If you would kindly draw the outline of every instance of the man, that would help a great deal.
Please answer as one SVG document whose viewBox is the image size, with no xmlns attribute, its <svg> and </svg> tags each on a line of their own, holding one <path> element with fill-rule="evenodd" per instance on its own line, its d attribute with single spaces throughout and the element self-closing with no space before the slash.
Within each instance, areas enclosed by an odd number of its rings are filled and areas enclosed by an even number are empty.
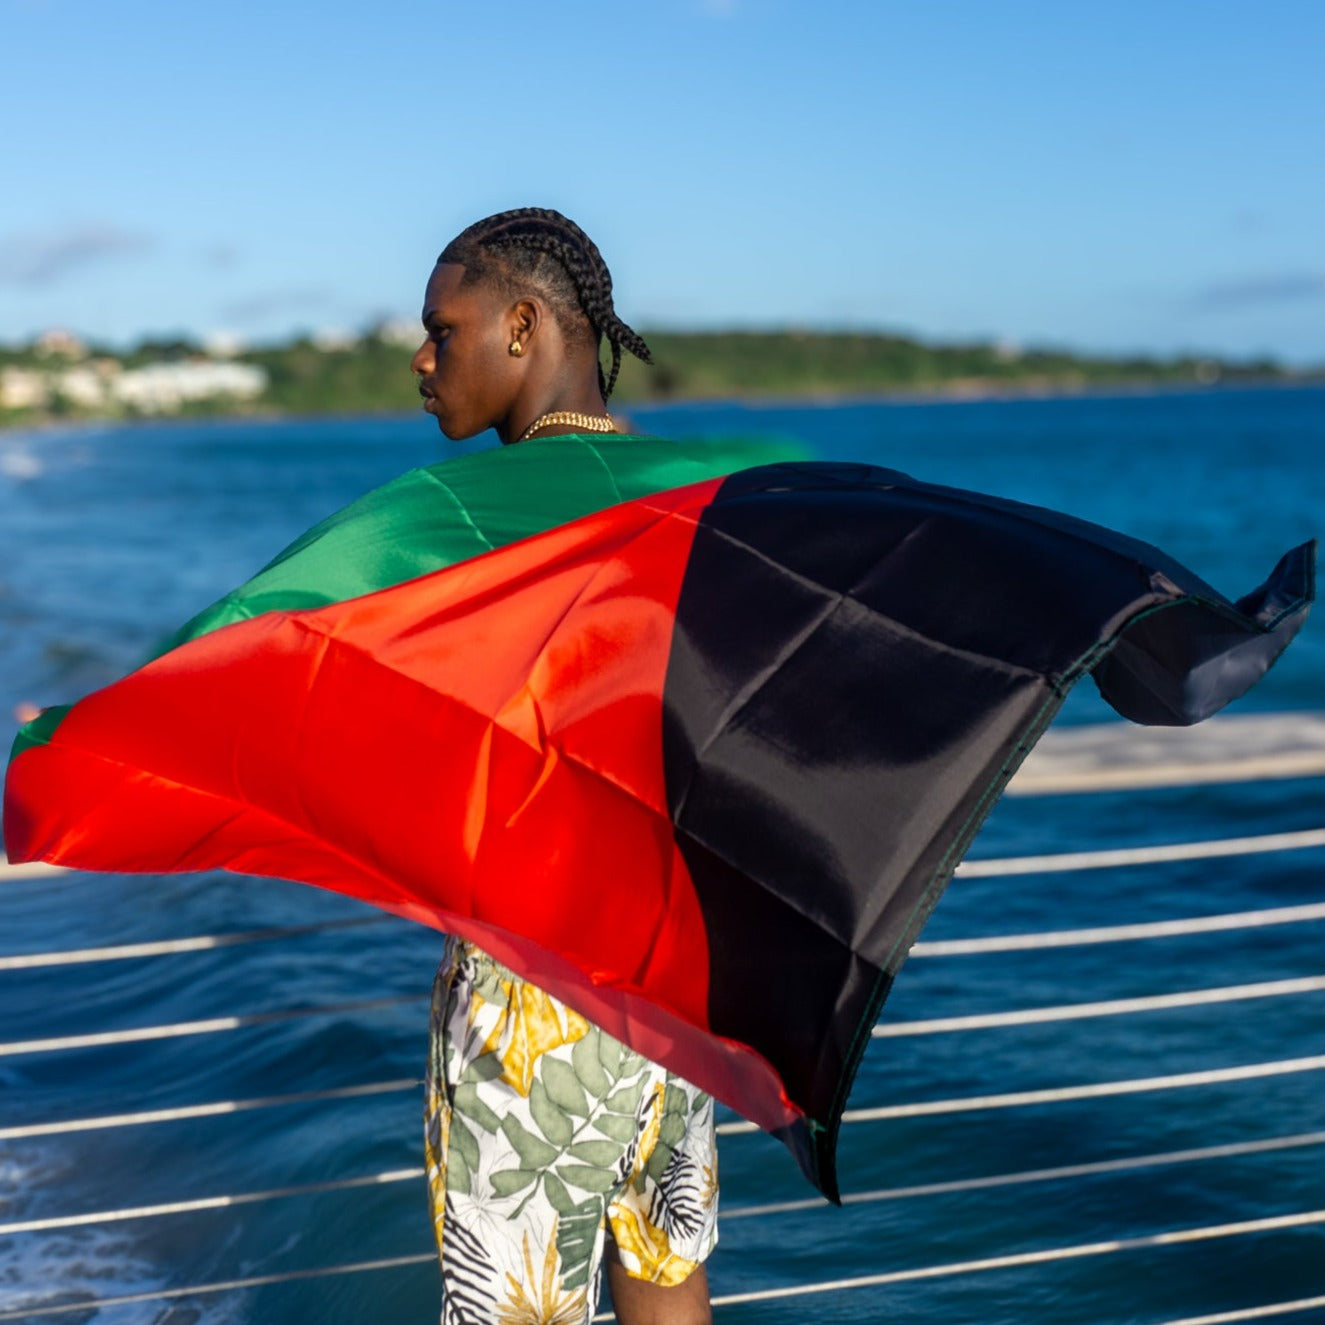
<svg viewBox="0 0 1325 1325">
<path fill-rule="evenodd" d="M 474 946 L 451 937 L 434 986 L 425 1125 L 430 1197 L 442 1268 L 444 1325 L 537 1321 L 573 1325 L 591 1320 L 597 1303 L 599 1264 L 605 1259 L 612 1302 L 622 1325 L 698 1325 L 711 1320 L 704 1262 L 716 1242 L 717 1191 L 712 1098 L 633 1051 Z M 495 429 L 503 444 L 530 443 L 553 435 L 615 431 L 606 408 L 624 347 L 648 361 L 648 346 L 614 314 L 609 273 L 593 242 L 557 212 L 528 208 L 493 216 L 468 228 L 443 251 L 427 285 L 422 318 L 427 337 L 411 361 L 427 410 L 452 440 Z M 603 374 L 598 355 L 604 337 L 613 352 L 610 374 Z"/>
</svg>

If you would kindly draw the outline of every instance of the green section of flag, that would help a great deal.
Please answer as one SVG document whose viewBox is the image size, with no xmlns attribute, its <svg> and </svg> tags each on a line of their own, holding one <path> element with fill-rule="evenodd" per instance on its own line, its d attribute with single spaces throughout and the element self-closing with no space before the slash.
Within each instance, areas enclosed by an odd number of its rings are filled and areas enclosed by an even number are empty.
<svg viewBox="0 0 1325 1325">
<path fill-rule="evenodd" d="M 11 761 L 29 747 L 46 744 L 50 737 L 69 710 L 69 706 L 61 705 L 45 709 L 37 718 L 20 728 L 15 737 L 10 755 Z"/>
<path fill-rule="evenodd" d="M 621 502 L 792 456 L 790 446 L 741 440 L 683 443 L 619 435 L 565 435 L 470 454 L 411 471 L 369 493 L 307 531 L 251 579 L 193 618 L 159 647 L 157 655 L 226 624 L 270 611 L 315 608 L 402 583 Z"/>
<path fill-rule="evenodd" d="M 270 611 L 315 608 L 367 594 L 435 571 L 623 501 L 722 476 L 757 465 L 805 458 L 792 443 L 741 439 L 677 442 L 635 436 L 578 434 L 552 437 L 461 456 L 410 472 L 365 495 L 306 532 L 253 577 L 194 617 L 159 646 L 154 657 L 220 627 Z M 47 742 L 68 709 L 52 707 L 18 733 L 10 756 Z"/>
</svg>

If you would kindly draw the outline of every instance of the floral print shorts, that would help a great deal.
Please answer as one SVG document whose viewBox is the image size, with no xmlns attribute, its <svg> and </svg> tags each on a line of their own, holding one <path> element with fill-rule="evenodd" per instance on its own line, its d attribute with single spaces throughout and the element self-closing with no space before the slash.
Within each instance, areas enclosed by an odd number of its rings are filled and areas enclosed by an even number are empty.
<svg viewBox="0 0 1325 1325">
<path fill-rule="evenodd" d="M 609 1229 L 625 1270 L 636 1277 L 667 1285 L 679 1284 L 709 1255 L 717 1240 L 716 1148 L 711 1097 L 621 1044 L 557 1000 L 519 978 L 472 946 L 451 936 L 434 985 L 425 1109 L 425 1140 L 430 1200 L 443 1277 L 442 1325 L 587 1325 L 596 1310 L 605 1237 Z"/>
</svg>

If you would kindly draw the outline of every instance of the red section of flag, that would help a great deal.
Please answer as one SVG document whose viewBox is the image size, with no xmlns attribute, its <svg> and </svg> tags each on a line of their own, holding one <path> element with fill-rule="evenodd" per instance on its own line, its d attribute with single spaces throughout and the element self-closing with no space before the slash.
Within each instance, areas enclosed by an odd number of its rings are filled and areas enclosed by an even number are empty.
<svg viewBox="0 0 1325 1325">
<path fill-rule="evenodd" d="M 661 702 L 676 605 L 698 514 L 720 482 L 711 481 L 622 505 L 393 588 L 318 610 L 266 614 L 195 639 L 75 706 L 45 745 L 23 751 L 9 769 L 5 832 L 10 856 L 109 871 L 166 872 L 220 867 L 314 883 L 472 939 L 618 1036 L 773 1129 L 797 1117 L 768 1062 L 745 1046 L 718 1039 L 708 1029 L 708 944 L 701 913 L 672 829 L 662 773 Z"/>
</svg>

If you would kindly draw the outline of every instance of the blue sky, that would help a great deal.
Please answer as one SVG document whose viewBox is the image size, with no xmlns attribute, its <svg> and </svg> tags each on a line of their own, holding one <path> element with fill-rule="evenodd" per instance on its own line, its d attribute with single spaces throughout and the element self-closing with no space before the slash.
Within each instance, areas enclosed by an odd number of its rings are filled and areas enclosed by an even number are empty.
<svg viewBox="0 0 1325 1325">
<path fill-rule="evenodd" d="M 642 327 L 837 326 L 898 330 L 931 338 L 993 337 L 1093 350 L 1277 355 L 1291 362 L 1325 362 L 1324 6 L 1316 0 L 1119 0 L 1111 4 L 1017 0 L 475 0 L 421 4 L 234 0 L 215 6 L 76 0 L 0 0 L 5 56 L 0 105 L 7 131 L 0 203 L 0 340 L 19 340 L 54 324 L 121 342 L 177 330 L 270 339 L 297 329 L 354 329 L 375 316 L 416 316 L 426 273 L 442 244 L 473 218 L 529 202 L 563 209 L 595 236 L 615 275 L 619 312 Z"/>
</svg>

